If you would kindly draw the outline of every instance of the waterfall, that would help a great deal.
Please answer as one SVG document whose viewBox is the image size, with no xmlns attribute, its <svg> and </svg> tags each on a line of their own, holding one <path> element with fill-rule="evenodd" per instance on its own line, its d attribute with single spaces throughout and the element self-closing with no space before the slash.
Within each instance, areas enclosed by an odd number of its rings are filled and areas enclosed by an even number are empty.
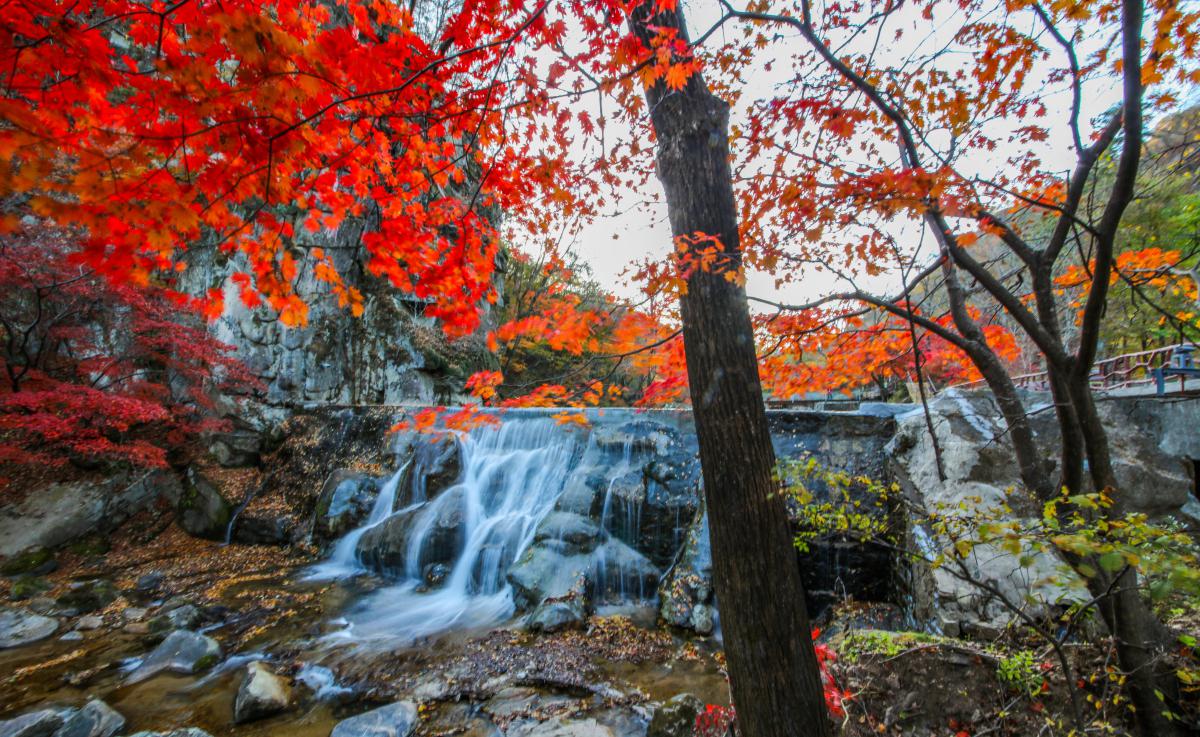
<svg viewBox="0 0 1200 737">
<path fill-rule="evenodd" d="M 325 580 L 355 575 L 365 570 L 358 559 L 356 549 L 359 541 L 368 530 L 380 524 L 392 515 L 396 497 L 396 491 L 403 474 L 409 464 L 405 463 L 382 486 L 365 523 L 349 532 L 336 543 L 328 559 L 310 570 L 305 580 Z"/>
<path fill-rule="evenodd" d="M 406 514 L 412 517 L 405 541 L 407 550 L 401 582 L 370 594 L 347 614 L 349 627 L 333 636 L 365 643 L 408 641 L 453 628 L 487 626 L 513 615 L 513 596 L 505 575 L 509 567 L 532 543 L 537 525 L 552 509 L 581 456 L 580 434 L 564 428 L 550 418 L 519 418 L 459 435 L 461 471 L 457 480 L 429 502 L 419 501 L 392 515 Z M 447 518 L 453 519 L 459 547 L 442 586 L 431 591 L 423 591 L 422 556 Z M 378 502 L 369 522 L 339 541 L 331 559 L 320 567 L 358 565 L 354 549 L 367 529 L 388 519 L 387 507 Z M 394 496 L 399 473 L 391 479 L 386 494 Z"/>
</svg>

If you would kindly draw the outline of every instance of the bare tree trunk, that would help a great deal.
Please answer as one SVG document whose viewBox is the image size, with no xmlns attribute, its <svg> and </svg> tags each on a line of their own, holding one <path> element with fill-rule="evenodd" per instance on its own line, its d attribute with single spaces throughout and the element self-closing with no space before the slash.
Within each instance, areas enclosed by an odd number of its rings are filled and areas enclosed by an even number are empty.
<svg viewBox="0 0 1200 737">
<path fill-rule="evenodd" d="M 681 297 L 682 331 L 710 525 L 716 587 L 733 696 L 743 737 L 823 737 L 831 734 L 787 512 L 775 474 L 775 457 L 767 424 L 749 310 L 743 286 L 728 277 L 740 268 L 738 225 L 729 160 L 728 104 L 711 94 L 700 75 L 693 75 L 683 90 L 672 92 L 659 82 L 645 91 L 657 139 L 657 172 L 665 191 L 674 236 L 699 233 L 720 238 L 726 260 L 715 270 L 695 270 L 687 279 L 687 292 Z M 649 45 L 647 22 L 685 32 L 678 12 L 654 13 L 650 2 L 631 17 L 631 30 Z"/>
</svg>

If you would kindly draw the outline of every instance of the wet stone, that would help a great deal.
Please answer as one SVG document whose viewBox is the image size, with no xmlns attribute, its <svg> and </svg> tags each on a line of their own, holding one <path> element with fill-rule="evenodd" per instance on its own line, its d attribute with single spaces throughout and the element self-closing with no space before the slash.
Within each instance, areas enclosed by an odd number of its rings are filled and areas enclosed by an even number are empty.
<svg viewBox="0 0 1200 737">
<path fill-rule="evenodd" d="M 684 693 L 675 696 L 656 710 L 650 722 L 647 732 L 647 737 L 691 737 L 697 715 L 705 708 L 700 699 L 693 695 Z"/>
<path fill-rule="evenodd" d="M 144 680 L 164 671 L 182 674 L 192 674 L 211 666 L 219 659 L 221 652 L 219 644 L 211 638 L 191 631 L 179 630 L 173 632 L 148 655 L 141 665 L 128 676 L 127 683 L 134 683 Z"/>
<path fill-rule="evenodd" d="M 56 619 L 44 616 L 20 609 L 1 608 L 0 613 L 0 649 L 12 648 L 32 643 L 50 636 L 58 629 L 58 623 Z"/>
<path fill-rule="evenodd" d="M 285 711 L 291 703 L 291 690 L 283 680 L 259 660 L 248 664 L 236 696 L 234 706 L 234 722 L 239 724 L 268 717 Z"/>
<path fill-rule="evenodd" d="M 408 737 L 412 732 L 418 720 L 416 706 L 411 702 L 404 701 L 391 704 L 341 721 L 333 728 L 330 737 Z"/>
<path fill-rule="evenodd" d="M 94 699 L 68 717 L 60 728 L 55 732 L 54 737 L 111 737 L 121 731 L 126 723 L 126 719 L 119 713 L 100 700 Z"/>
<path fill-rule="evenodd" d="M 45 709 L 27 713 L 8 720 L 0 721 L 0 737 L 50 737 L 63 725 L 65 718 L 63 712 L 55 709 Z"/>
</svg>

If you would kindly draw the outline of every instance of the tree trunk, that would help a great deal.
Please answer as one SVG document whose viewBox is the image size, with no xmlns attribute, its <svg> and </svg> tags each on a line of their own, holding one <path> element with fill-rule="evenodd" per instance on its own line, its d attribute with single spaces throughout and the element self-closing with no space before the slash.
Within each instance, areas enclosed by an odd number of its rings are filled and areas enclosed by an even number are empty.
<svg viewBox="0 0 1200 737">
<path fill-rule="evenodd" d="M 682 331 L 711 532 L 715 589 L 718 598 L 733 699 L 743 737 L 823 737 L 831 734 L 787 511 L 775 475 L 775 457 L 766 418 L 748 305 L 742 285 L 725 277 L 740 266 L 738 227 L 729 160 L 728 105 L 713 95 L 697 73 L 681 91 L 670 91 L 660 83 L 645 91 L 657 139 L 657 174 L 664 187 L 673 235 L 701 233 L 719 238 L 727 260 L 711 271 L 697 269 L 687 278 L 687 291 L 681 298 Z M 647 3 L 630 18 L 631 31 L 650 45 L 646 25 L 654 6 Z M 684 37 L 683 21 L 677 12 L 663 12 L 649 21 L 661 27 L 676 27 Z"/>
</svg>

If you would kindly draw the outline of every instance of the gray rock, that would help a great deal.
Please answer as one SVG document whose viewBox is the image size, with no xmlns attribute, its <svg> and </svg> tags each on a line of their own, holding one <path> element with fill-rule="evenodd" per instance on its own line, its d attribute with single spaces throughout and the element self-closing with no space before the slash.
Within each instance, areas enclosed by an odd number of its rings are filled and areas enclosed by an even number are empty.
<svg viewBox="0 0 1200 737">
<path fill-rule="evenodd" d="M 162 586 L 165 581 L 165 575 L 157 570 L 143 575 L 138 578 L 135 585 L 137 590 L 144 593 L 152 593 L 158 591 Z"/>
<path fill-rule="evenodd" d="M 56 599 L 58 607 L 65 611 L 77 613 L 90 613 L 104 608 L 118 599 L 120 595 L 113 583 L 104 579 L 96 579 L 70 584 L 68 590 Z"/>
<path fill-rule="evenodd" d="M 333 728 L 330 737 L 408 737 L 415 728 L 418 718 L 416 705 L 407 701 L 401 701 L 341 721 Z"/>
<path fill-rule="evenodd" d="M 51 737 L 64 723 L 66 716 L 62 711 L 55 709 L 43 709 L 38 711 L 27 713 L 8 720 L 0 721 L 0 737 Z"/>
<path fill-rule="evenodd" d="M 93 699 L 69 716 L 60 728 L 55 732 L 54 737 L 110 737 L 120 732 L 124 727 L 127 721 L 124 717 L 101 700 Z"/>
<path fill-rule="evenodd" d="M 185 727 L 165 732 L 141 731 L 129 736 L 131 737 L 211 737 L 213 736 L 201 729 L 194 727 Z"/>
<path fill-rule="evenodd" d="M 219 644 L 211 638 L 194 632 L 183 630 L 176 630 L 166 637 L 127 678 L 126 683 L 136 683 L 165 671 L 182 674 L 191 674 L 215 664 L 220 657 L 221 651 Z"/>
<path fill-rule="evenodd" d="M 410 564 L 409 557 L 414 535 L 421 535 L 417 562 L 413 562 L 419 571 L 433 564 L 451 565 L 457 557 L 464 541 L 463 512 L 463 495 L 461 489 L 442 495 L 430 502 L 409 510 L 397 513 L 382 523 L 366 531 L 360 539 L 356 549 L 360 560 L 368 567 L 378 572 L 391 575 L 404 575 Z"/>
<path fill-rule="evenodd" d="M 580 720 L 556 718 L 545 721 L 526 720 L 512 724 L 507 733 L 508 737 L 615 737 L 611 728 L 600 723 L 594 719 L 584 719 Z"/>
<path fill-rule="evenodd" d="M 646 737 L 691 737 L 697 716 L 704 708 L 703 702 L 694 695 L 685 693 L 677 695 L 655 710 L 647 731 Z"/>
<path fill-rule="evenodd" d="M 234 704 L 234 722 L 239 724 L 268 717 L 285 711 L 291 703 L 291 689 L 283 680 L 258 660 L 248 664 L 244 675 L 237 692 Z"/>
<path fill-rule="evenodd" d="M 171 471 L 154 471 L 139 475 L 119 474 L 100 481 L 55 482 L 33 490 L 14 505 L 0 506 L 0 557 L 9 557 L 34 548 L 52 548 L 94 533 L 110 531 L 137 512 L 147 508 L 161 496 L 169 497 L 178 493 L 178 480 Z"/>
<path fill-rule="evenodd" d="M 192 604 L 185 604 L 165 612 L 165 616 L 172 629 L 192 629 L 202 620 L 202 614 L 198 608 Z"/>
<path fill-rule="evenodd" d="M 82 641 L 84 637 L 83 633 L 77 630 L 72 630 L 62 635 L 59 639 L 62 641 L 72 642 L 77 641 Z"/>
<path fill-rule="evenodd" d="M 713 625 L 710 606 L 713 602 L 712 561 L 707 514 L 702 505 L 688 531 L 682 551 L 675 565 L 663 580 L 659 588 L 659 613 L 663 620 L 670 626 L 693 630 L 702 635 L 711 634 Z"/>
<path fill-rule="evenodd" d="M 558 541 L 567 544 L 565 550 L 574 553 L 584 553 L 593 551 L 605 536 L 596 520 L 572 512 L 553 511 L 539 523 L 534 539 L 535 543 Z"/>
<path fill-rule="evenodd" d="M 332 472 L 325 482 L 317 500 L 316 513 L 313 530 L 319 540 L 330 541 L 342 536 L 365 521 L 373 506 L 380 489 L 378 480 L 366 474 L 345 469 L 337 469 Z"/>
<path fill-rule="evenodd" d="M 177 501 L 178 524 L 189 534 L 206 539 L 223 541 L 226 536 L 234 507 L 220 492 L 210 480 L 193 467 L 188 467 L 182 490 Z"/>
<path fill-rule="evenodd" d="M 0 649 L 14 648 L 41 640 L 50 636 L 58 629 L 58 621 L 53 618 L 44 616 L 20 609 L 0 608 Z"/>
<path fill-rule="evenodd" d="M 526 619 L 524 625 L 529 631 L 550 633 L 573 627 L 580 627 L 587 621 L 589 614 L 587 604 L 583 596 L 571 596 L 564 599 L 552 600 L 546 600 L 540 603 Z"/>
<path fill-rule="evenodd" d="M 147 613 L 147 609 L 139 607 L 129 607 L 122 612 L 123 617 L 128 621 L 140 621 L 144 619 Z"/>
</svg>

